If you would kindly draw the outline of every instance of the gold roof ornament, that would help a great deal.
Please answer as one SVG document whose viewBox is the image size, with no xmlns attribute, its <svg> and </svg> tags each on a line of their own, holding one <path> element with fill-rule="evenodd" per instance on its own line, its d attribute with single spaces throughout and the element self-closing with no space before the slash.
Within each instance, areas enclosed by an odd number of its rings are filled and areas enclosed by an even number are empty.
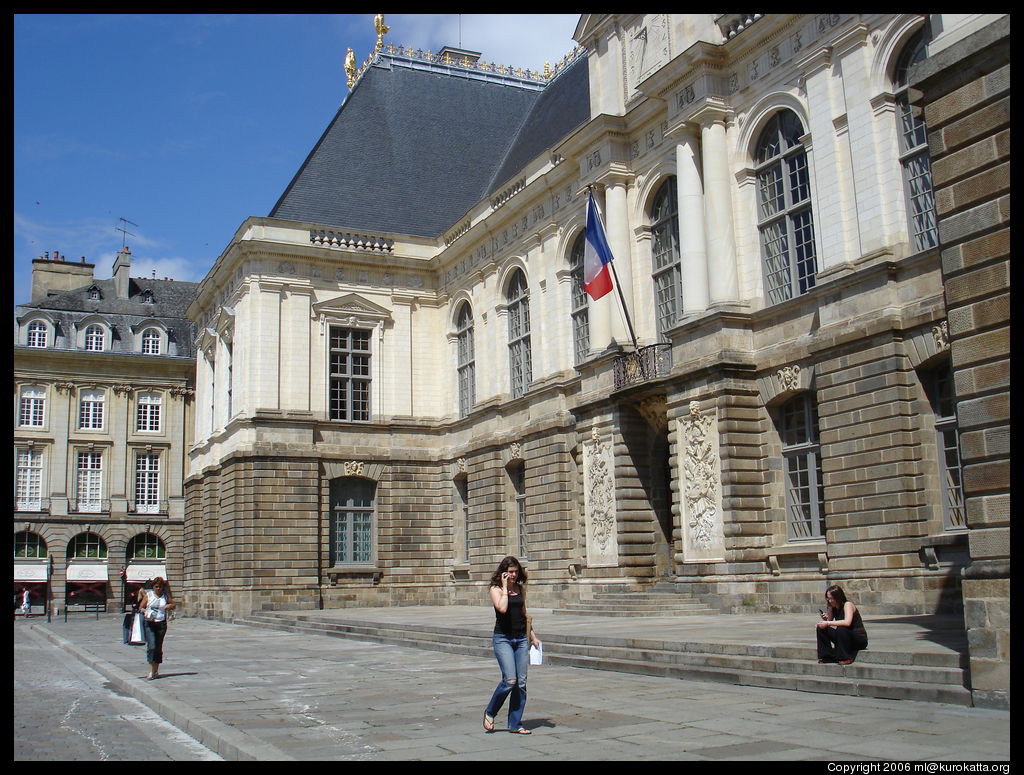
<svg viewBox="0 0 1024 775">
<path fill-rule="evenodd" d="M 356 77 L 356 59 L 352 48 L 348 48 L 345 60 L 344 67 L 347 77 L 347 85 L 350 90 L 354 85 Z"/>
<path fill-rule="evenodd" d="M 375 50 L 379 50 L 381 48 L 383 41 L 383 37 L 391 28 L 384 24 L 384 14 L 377 14 L 374 19 L 375 28 L 377 35 L 377 40 Z"/>
</svg>

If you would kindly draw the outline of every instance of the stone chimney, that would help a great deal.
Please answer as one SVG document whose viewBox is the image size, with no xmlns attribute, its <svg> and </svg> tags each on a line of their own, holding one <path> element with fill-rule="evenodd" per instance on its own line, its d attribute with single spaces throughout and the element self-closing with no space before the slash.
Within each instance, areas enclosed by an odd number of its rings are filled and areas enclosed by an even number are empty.
<svg viewBox="0 0 1024 775">
<path fill-rule="evenodd" d="M 76 264 L 64 261 L 55 249 L 52 261 L 48 255 L 32 260 L 32 270 L 31 302 L 35 303 L 52 294 L 80 288 L 92 284 L 94 265 L 85 262 L 83 257 L 82 263 Z"/>
<path fill-rule="evenodd" d="M 131 252 L 129 248 L 123 247 L 116 257 L 113 267 L 112 276 L 114 281 L 115 293 L 116 298 L 121 299 L 127 299 L 129 294 L 131 259 Z"/>
</svg>

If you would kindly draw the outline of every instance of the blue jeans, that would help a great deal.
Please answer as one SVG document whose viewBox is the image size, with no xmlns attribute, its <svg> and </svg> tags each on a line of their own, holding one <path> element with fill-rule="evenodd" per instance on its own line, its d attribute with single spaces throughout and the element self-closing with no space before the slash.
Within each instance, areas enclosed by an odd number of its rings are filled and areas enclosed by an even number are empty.
<svg viewBox="0 0 1024 775">
<path fill-rule="evenodd" d="M 503 677 L 495 690 L 486 710 L 486 714 L 491 717 L 496 717 L 506 699 L 511 695 L 509 703 L 508 728 L 515 731 L 521 727 L 521 722 L 527 699 L 527 674 L 529 663 L 529 641 L 527 636 L 517 637 L 510 637 L 500 633 L 493 633 L 493 648 Z"/>
<path fill-rule="evenodd" d="M 144 619 L 143 624 L 143 633 L 147 648 L 147 663 L 155 663 L 160 664 L 163 660 L 163 644 L 167 629 L 167 621 L 155 622 L 151 622 Z"/>
</svg>

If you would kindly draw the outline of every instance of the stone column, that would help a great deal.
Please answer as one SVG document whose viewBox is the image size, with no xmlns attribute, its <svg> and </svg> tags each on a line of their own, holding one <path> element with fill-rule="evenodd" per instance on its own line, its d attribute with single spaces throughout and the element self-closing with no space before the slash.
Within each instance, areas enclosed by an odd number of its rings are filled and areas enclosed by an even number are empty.
<svg viewBox="0 0 1024 775">
<path fill-rule="evenodd" d="M 731 196 L 732 187 L 729 180 L 728 149 L 726 139 L 726 127 L 724 115 L 716 111 L 702 120 L 702 155 L 705 196 L 704 200 L 709 298 L 711 303 L 737 301 L 739 296 Z"/>
<path fill-rule="evenodd" d="M 704 209 L 704 192 L 701 177 L 698 139 L 691 125 L 682 125 L 671 132 L 678 137 L 676 153 L 679 235 L 682 270 L 682 298 L 684 314 L 702 312 L 707 308 L 709 299 L 707 255 Z"/>
</svg>

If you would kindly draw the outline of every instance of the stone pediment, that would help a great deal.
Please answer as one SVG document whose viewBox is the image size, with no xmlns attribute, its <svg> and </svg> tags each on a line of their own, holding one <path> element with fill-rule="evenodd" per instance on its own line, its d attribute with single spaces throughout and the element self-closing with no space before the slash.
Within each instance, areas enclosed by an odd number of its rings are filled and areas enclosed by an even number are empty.
<svg viewBox="0 0 1024 775">
<path fill-rule="evenodd" d="M 376 304 L 356 294 L 348 294 L 316 303 L 311 306 L 313 318 L 323 321 L 327 319 L 356 323 L 373 324 L 392 319 L 391 311 Z"/>
</svg>

